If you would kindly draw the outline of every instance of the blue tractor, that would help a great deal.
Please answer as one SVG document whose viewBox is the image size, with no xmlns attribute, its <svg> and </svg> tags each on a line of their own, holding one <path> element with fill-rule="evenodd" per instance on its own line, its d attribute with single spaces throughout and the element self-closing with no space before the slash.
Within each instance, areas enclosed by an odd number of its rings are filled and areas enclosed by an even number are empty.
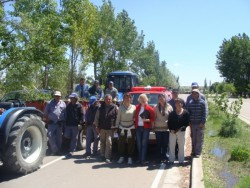
<svg viewBox="0 0 250 188">
<path fill-rule="evenodd" d="M 38 169 L 42 163 L 44 157 L 46 152 L 47 146 L 47 136 L 45 127 L 45 123 L 42 121 L 43 113 L 35 108 L 31 107 L 19 107 L 23 104 L 18 100 L 10 100 L 6 102 L 0 102 L 0 159 L 5 167 L 7 169 L 16 173 L 25 174 L 32 172 Z"/>
<path fill-rule="evenodd" d="M 110 72 L 107 76 L 107 86 L 110 80 L 114 82 L 114 86 L 118 91 L 118 102 L 122 101 L 123 97 L 123 93 L 131 91 L 131 88 L 137 86 L 138 84 L 138 79 L 137 74 L 134 73 L 130 71 L 112 71 L 114 72 Z"/>
</svg>

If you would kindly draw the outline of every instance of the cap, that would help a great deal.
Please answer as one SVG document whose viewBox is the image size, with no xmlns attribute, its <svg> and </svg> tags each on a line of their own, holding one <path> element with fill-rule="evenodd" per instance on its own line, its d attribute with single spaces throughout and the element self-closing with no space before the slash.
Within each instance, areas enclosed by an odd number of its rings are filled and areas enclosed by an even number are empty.
<svg viewBox="0 0 250 188">
<path fill-rule="evenodd" d="M 172 93 L 178 94 L 178 89 L 174 89 L 173 88 Z"/>
<path fill-rule="evenodd" d="M 199 93 L 199 89 L 192 89 L 192 93 L 193 92 Z"/>
<path fill-rule="evenodd" d="M 113 81 L 109 81 L 109 84 L 113 84 L 114 82 Z"/>
<path fill-rule="evenodd" d="M 96 80 L 95 79 L 94 84 L 99 84 L 99 82 L 100 81 Z"/>
<path fill-rule="evenodd" d="M 69 98 L 76 98 L 77 100 L 78 96 L 77 93 L 71 93 L 69 96 Z"/>
<path fill-rule="evenodd" d="M 61 98 L 61 92 L 59 91 L 55 91 L 54 94 L 54 96 L 60 96 Z"/>
<path fill-rule="evenodd" d="M 91 96 L 89 100 L 89 105 L 93 105 L 97 100 L 98 99 L 94 96 Z"/>
<path fill-rule="evenodd" d="M 198 83 L 197 82 L 193 82 L 191 85 L 191 87 L 199 87 Z"/>
</svg>

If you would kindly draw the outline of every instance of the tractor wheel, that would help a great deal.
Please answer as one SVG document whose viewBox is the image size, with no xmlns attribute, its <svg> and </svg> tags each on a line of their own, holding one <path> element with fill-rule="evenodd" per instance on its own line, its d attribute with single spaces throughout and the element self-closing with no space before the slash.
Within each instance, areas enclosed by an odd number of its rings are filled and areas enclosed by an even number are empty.
<svg viewBox="0 0 250 188">
<path fill-rule="evenodd" d="M 77 150 L 82 150 L 86 148 L 86 137 L 84 129 L 81 129 L 79 132 L 78 137 Z"/>
<path fill-rule="evenodd" d="M 44 123 L 39 116 L 32 114 L 27 114 L 22 117 L 18 119 L 11 129 L 10 133 L 8 137 L 8 142 L 4 158 L 6 159 L 4 163 L 10 171 L 17 173 L 26 174 L 34 171 L 38 169 L 42 163 L 47 147 L 47 137 Z"/>
</svg>

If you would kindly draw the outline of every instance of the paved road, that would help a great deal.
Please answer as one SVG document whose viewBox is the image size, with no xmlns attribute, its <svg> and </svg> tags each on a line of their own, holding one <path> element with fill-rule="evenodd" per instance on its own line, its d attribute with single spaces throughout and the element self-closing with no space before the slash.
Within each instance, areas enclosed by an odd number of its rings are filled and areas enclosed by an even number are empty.
<svg viewBox="0 0 250 188">
<path fill-rule="evenodd" d="M 147 166 L 140 166 L 136 164 L 130 165 L 125 164 L 119 165 L 115 162 L 110 164 L 103 162 L 96 158 L 92 158 L 88 160 L 82 158 L 83 151 L 76 152 L 73 157 L 68 158 L 64 156 L 46 156 L 44 160 L 44 165 L 37 171 L 32 173 L 25 176 L 18 176 L 11 173 L 7 173 L 0 165 L 0 188 L 7 188 L 11 187 L 16 188 L 20 187 L 31 188 L 38 188 L 51 187 L 55 188 L 82 187 L 121 187 L 151 187 L 153 183 L 157 177 L 158 172 L 162 165 L 152 160 L 152 153 L 154 153 L 154 149 L 152 146 L 149 151 L 150 164 Z M 156 185 L 160 184 L 160 178 L 159 181 L 156 181 Z"/>
</svg>

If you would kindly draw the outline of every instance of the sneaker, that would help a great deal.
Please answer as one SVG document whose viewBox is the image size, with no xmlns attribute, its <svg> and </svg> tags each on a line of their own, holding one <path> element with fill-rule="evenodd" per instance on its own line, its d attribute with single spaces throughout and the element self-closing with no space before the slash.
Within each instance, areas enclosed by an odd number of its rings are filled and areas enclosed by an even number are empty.
<svg viewBox="0 0 250 188">
<path fill-rule="evenodd" d="M 128 164 L 131 165 L 133 164 L 132 158 L 130 156 L 128 159 Z"/>
<path fill-rule="evenodd" d="M 123 163 L 124 161 L 124 157 L 120 157 L 118 161 L 116 162 L 119 164 Z"/>
<path fill-rule="evenodd" d="M 90 158 L 90 155 L 86 153 L 84 155 L 83 153 L 83 158 Z"/>
<path fill-rule="evenodd" d="M 111 160 L 110 159 L 106 159 L 105 162 L 107 163 L 111 163 Z"/>
</svg>

